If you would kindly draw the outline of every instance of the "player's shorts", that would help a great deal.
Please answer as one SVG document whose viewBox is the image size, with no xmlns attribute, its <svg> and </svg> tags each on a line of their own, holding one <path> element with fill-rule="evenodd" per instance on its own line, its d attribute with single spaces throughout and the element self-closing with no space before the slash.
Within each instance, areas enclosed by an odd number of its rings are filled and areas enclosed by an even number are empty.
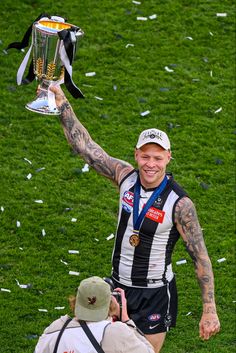
<svg viewBox="0 0 236 353">
<path fill-rule="evenodd" d="M 113 280 L 115 286 L 124 289 L 127 301 L 127 309 L 129 317 L 133 320 L 138 328 L 145 334 L 154 334 L 168 331 L 171 327 L 175 327 L 177 316 L 177 308 L 178 304 L 177 291 L 175 277 L 168 283 L 158 288 L 137 288 L 125 286 Z"/>
</svg>

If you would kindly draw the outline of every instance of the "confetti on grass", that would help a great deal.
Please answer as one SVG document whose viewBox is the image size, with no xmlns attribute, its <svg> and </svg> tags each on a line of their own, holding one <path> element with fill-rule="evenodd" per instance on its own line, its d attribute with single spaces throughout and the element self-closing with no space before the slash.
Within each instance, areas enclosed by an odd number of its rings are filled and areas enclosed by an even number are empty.
<svg viewBox="0 0 236 353">
<path fill-rule="evenodd" d="M 186 264 L 187 262 L 187 260 L 185 259 L 179 261 L 177 261 L 176 264 L 179 265 Z"/>
<path fill-rule="evenodd" d="M 2 288 L 1 287 L 1 291 L 4 292 L 9 292 L 10 294 L 11 290 L 10 289 Z"/>
<path fill-rule="evenodd" d="M 78 276 L 80 275 L 80 273 L 75 271 L 69 271 L 69 275 L 73 275 Z"/>
<path fill-rule="evenodd" d="M 227 13 L 217 13 L 216 16 L 219 17 L 227 17 Z"/>
<path fill-rule="evenodd" d="M 188 316 L 192 314 L 192 312 L 189 312 L 185 315 Z"/>
<path fill-rule="evenodd" d="M 77 222 L 77 219 L 76 218 L 72 218 L 71 221 L 72 222 Z"/>
<path fill-rule="evenodd" d="M 4 208 L 5 207 L 1 206 L 1 211 L 4 212 Z"/>
<path fill-rule="evenodd" d="M 32 163 L 29 159 L 25 158 L 23 159 L 28 162 L 28 163 L 32 165 Z"/>
<path fill-rule="evenodd" d="M 221 107 L 217 109 L 214 113 L 216 114 L 222 111 L 222 107 Z"/>
<path fill-rule="evenodd" d="M 20 221 L 17 221 L 16 224 L 17 228 L 21 227 L 21 225 Z"/>
<path fill-rule="evenodd" d="M 79 251 L 77 250 L 68 250 L 68 253 L 71 254 L 79 254 Z"/>
<path fill-rule="evenodd" d="M 217 260 L 218 263 L 222 263 L 222 262 L 226 261 L 226 258 L 221 258 Z"/>
<path fill-rule="evenodd" d="M 41 309 L 41 308 L 37 310 L 40 312 L 48 312 L 48 310 L 46 309 Z"/>
<path fill-rule="evenodd" d="M 46 231 L 43 229 L 42 228 L 42 233 L 41 231 L 43 238 L 46 234 Z"/>
<path fill-rule="evenodd" d="M 40 204 L 44 203 L 43 202 L 43 200 L 36 200 L 33 202 Z"/>
<path fill-rule="evenodd" d="M 82 169 L 82 172 L 88 172 L 89 170 L 89 165 L 87 164 L 86 163 Z"/>
<path fill-rule="evenodd" d="M 32 178 L 32 174 L 30 173 L 29 173 L 26 178 L 29 180 Z"/>
<path fill-rule="evenodd" d="M 145 111 L 139 114 L 142 116 L 145 116 L 150 114 L 150 111 L 148 110 L 146 111 Z"/>
<path fill-rule="evenodd" d="M 92 77 L 96 75 L 96 72 L 89 72 L 84 74 L 86 75 L 84 76 L 88 77 Z"/>
<path fill-rule="evenodd" d="M 151 19 L 152 20 L 157 18 L 157 15 L 155 14 L 151 15 L 150 14 L 149 19 Z"/>
<path fill-rule="evenodd" d="M 165 66 L 165 70 L 168 72 L 174 72 L 174 70 L 169 68 L 168 66 Z"/>
<path fill-rule="evenodd" d="M 64 310 L 65 309 L 64 305 L 63 307 L 56 306 L 58 307 L 54 307 L 54 309 L 59 310 Z"/>
<path fill-rule="evenodd" d="M 64 261 L 61 259 L 60 262 L 66 265 L 67 267 L 68 265 L 68 263 Z"/>
<path fill-rule="evenodd" d="M 146 17 L 137 17 L 137 20 L 142 21 L 147 21 L 149 19 Z"/>
<path fill-rule="evenodd" d="M 113 233 L 109 235 L 106 239 L 106 240 L 110 240 L 114 238 L 114 234 Z"/>
</svg>

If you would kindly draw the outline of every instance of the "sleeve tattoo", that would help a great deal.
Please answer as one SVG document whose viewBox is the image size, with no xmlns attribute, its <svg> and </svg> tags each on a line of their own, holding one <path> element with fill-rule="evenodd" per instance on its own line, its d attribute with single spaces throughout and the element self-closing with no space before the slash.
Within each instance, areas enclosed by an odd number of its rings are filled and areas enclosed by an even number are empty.
<svg viewBox="0 0 236 353">
<path fill-rule="evenodd" d="M 182 236 L 186 246 L 186 249 L 193 261 L 196 273 L 198 279 L 202 294 L 203 303 L 214 303 L 214 281 L 211 262 L 208 255 L 203 236 L 202 231 L 198 219 L 196 210 L 194 204 L 189 198 L 185 197 L 179 201 L 176 206 L 175 215 L 178 230 Z"/>
<path fill-rule="evenodd" d="M 117 182 L 119 178 L 121 178 L 122 173 L 131 167 L 129 164 L 121 160 L 112 157 L 107 154 L 97 143 L 93 141 L 88 132 L 85 128 L 79 121 L 76 117 L 74 112 L 69 103 L 66 101 L 60 106 L 61 117 L 61 121 L 66 138 L 69 143 L 72 147 L 74 151 L 78 153 L 85 161 L 99 173 L 107 177 L 112 180 Z"/>
</svg>

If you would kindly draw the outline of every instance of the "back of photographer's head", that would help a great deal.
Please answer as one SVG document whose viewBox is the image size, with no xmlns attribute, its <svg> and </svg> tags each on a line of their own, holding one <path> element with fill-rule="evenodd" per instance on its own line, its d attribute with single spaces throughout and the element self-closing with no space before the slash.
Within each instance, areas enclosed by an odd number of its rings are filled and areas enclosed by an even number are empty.
<svg viewBox="0 0 236 353">
<path fill-rule="evenodd" d="M 103 320 L 107 318 L 111 301 L 111 292 L 109 284 L 105 282 L 102 278 L 95 276 L 82 280 L 78 288 L 76 297 L 75 308 L 75 315 L 78 319 L 88 321 L 99 321 Z"/>
</svg>

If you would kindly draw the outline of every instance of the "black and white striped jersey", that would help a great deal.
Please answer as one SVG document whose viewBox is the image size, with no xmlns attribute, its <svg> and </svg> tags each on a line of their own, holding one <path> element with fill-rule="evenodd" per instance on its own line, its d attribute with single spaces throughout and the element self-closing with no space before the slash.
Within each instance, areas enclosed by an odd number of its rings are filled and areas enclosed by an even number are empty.
<svg viewBox="0 0 236 353">
<path fill-rule="evenodd" d="M 126 286 L 139 287 L 148 287 L 152 288 L 162 286 L 173 278 L 173 274 L 171 262 L 171 258 L 174 247 L 179 237 L 179 233 L 176 228 L 173 218 L 175 205 L 179 199 L 187 195 L 185 191 L 175 182 L 171 174 L 167 174 L 168 180 L 166 187 L 148 210 L 141 224 L 139 232 L 140 241 L 139 245 L 135 247 L 131 245 L 129 241 L 130 237 L 133 233 L 133 211 L 134 189 L 138 174 L 135 169 L 121 181 L 120 188 L 120 203 L 117 230 L 116 238 L 113 252 L 112 261 L 113 266 L 112 275 L 116 280 Z M 141 186 L 139 206 L 139 214 L 154 190 L 146 190 Z"/>
</svg>

